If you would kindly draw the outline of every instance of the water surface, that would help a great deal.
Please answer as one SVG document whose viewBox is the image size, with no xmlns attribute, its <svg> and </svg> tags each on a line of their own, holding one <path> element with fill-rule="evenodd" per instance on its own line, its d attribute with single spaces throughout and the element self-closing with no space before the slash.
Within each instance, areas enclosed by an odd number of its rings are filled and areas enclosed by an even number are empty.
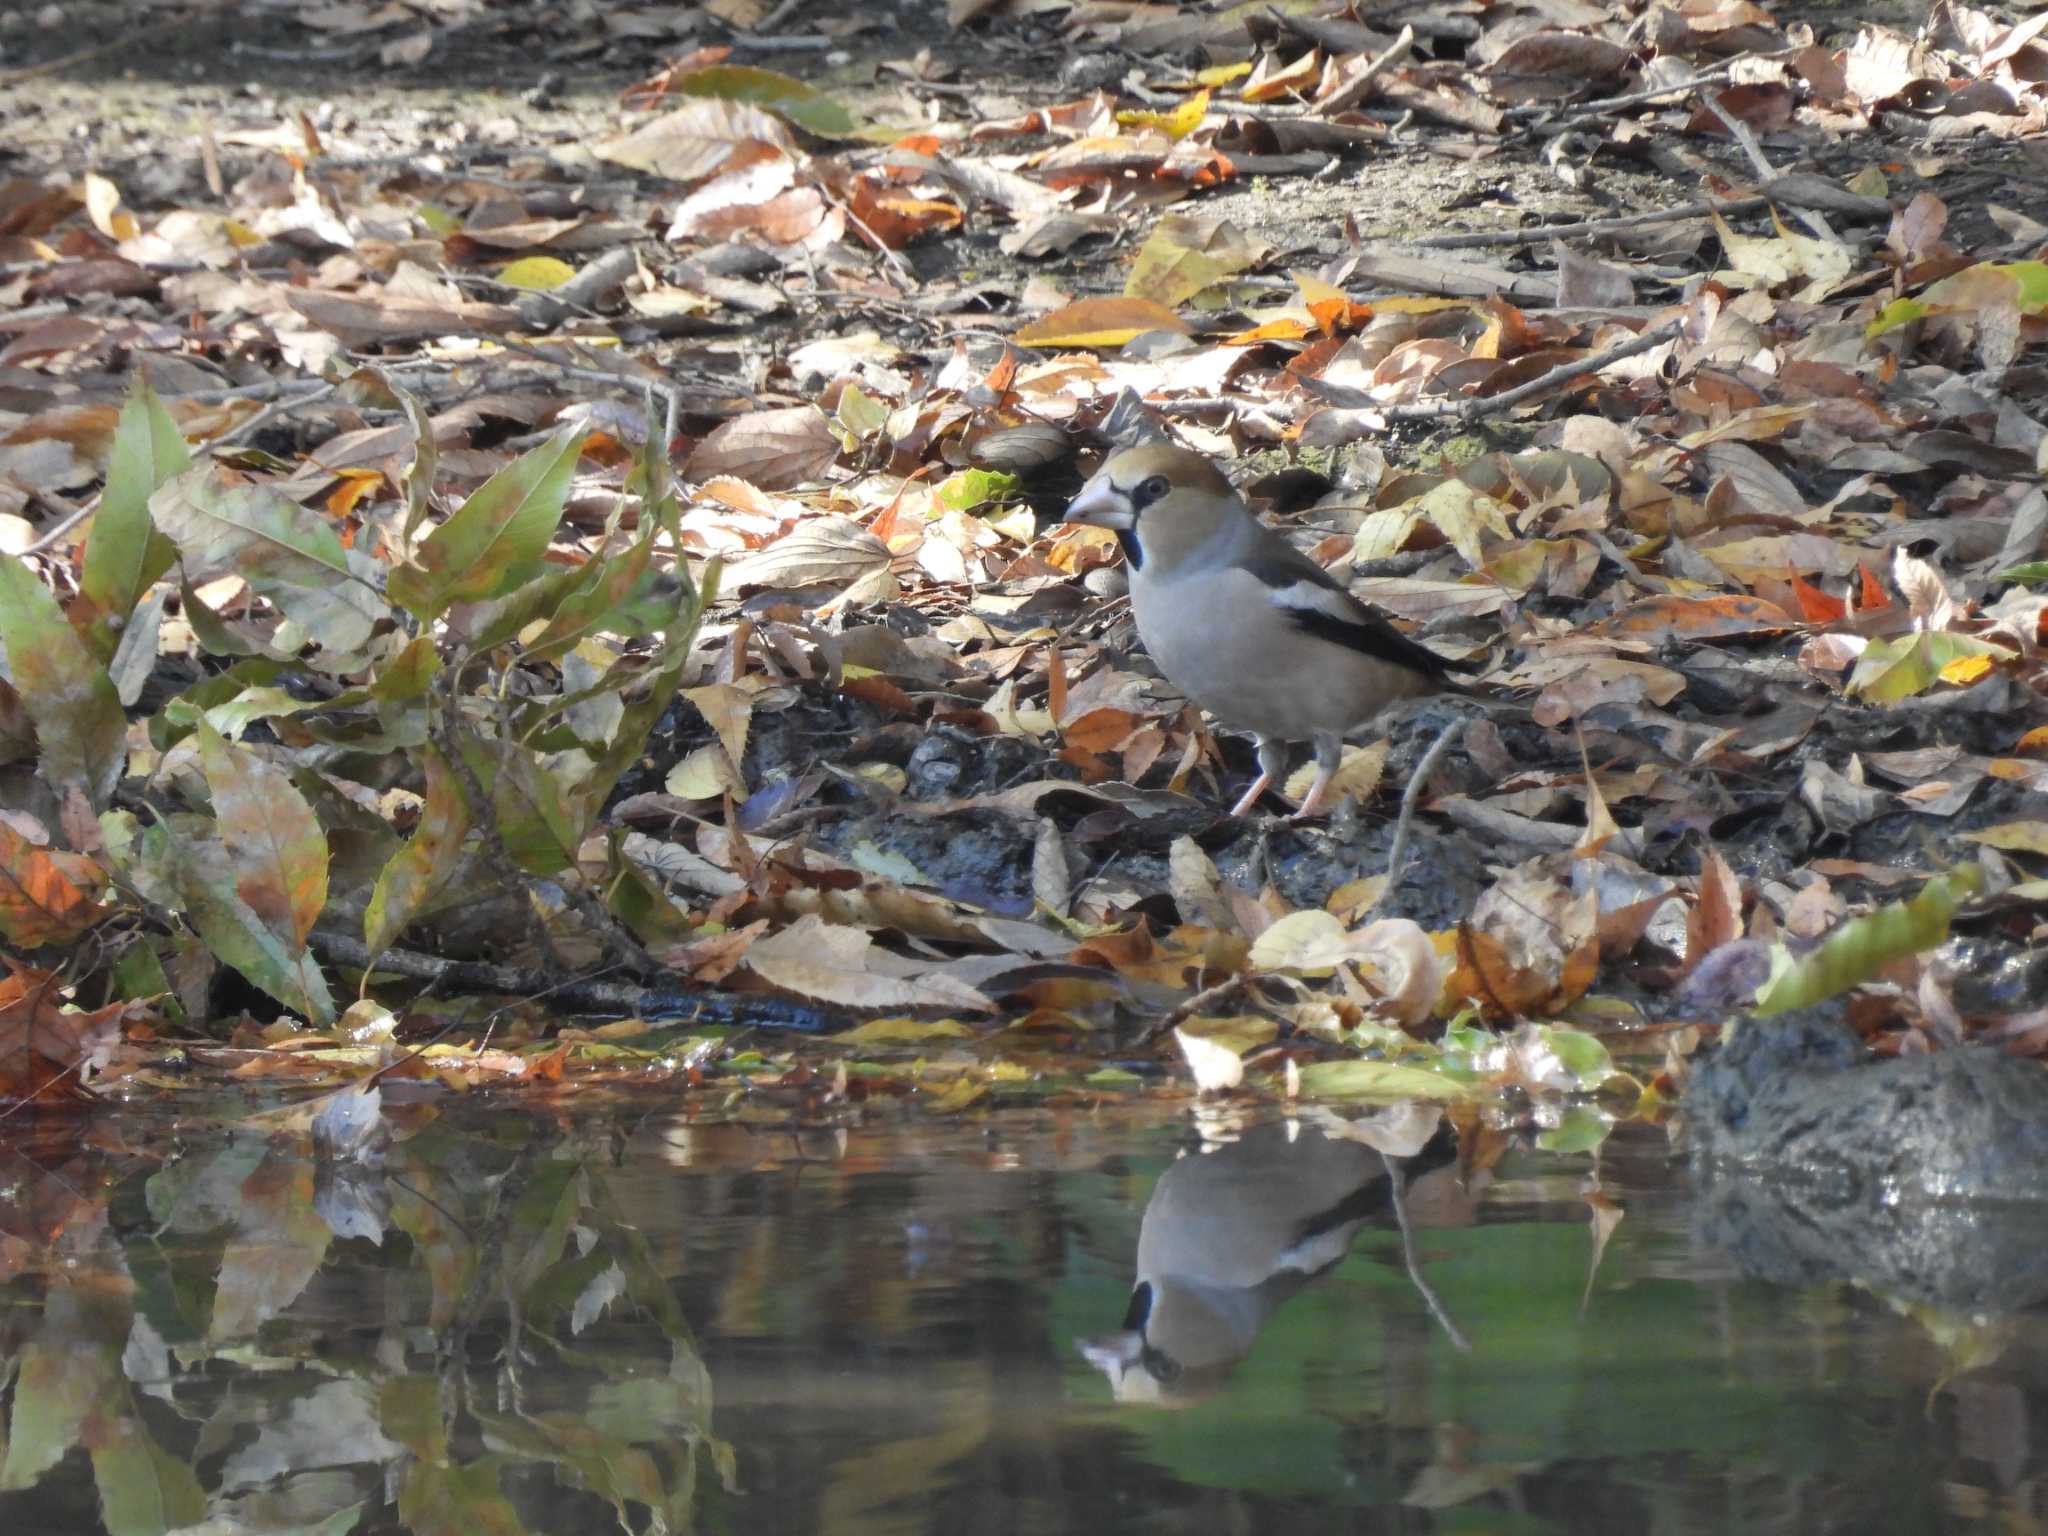
<svg viewBox="0 0 2048 1536">
<path fill-rule="evenodd" d="M 1659 1130 L 1626 1130 L 1593 1157 L 1514 1148 L 1469 1186 L 1427 1154 L 1404 1178 L 1417 1270 L 1411 1273 L 1378 1152 L 1298 1126 L 1169 1112 L 1030 1112 L 841 1130 L 694 1126 L 665 1112 L 555 1122 L 503 1105 L 421 1123 L 374 1167 L 324 1165 L 264 1134 L 165 1133 L 144 1157 L 109 1132 L 15 1150 L 0 1177 L 0 1424 L 0 1532 L 38 1532 L 975 1532 L 1343 1530 L 1533 1532 L 2038 1530 L 2045 1468 L 2030 1427 L 2045 1400 L 2042 1313 L 1966 1316 L 1838 1276 L 1786 1286 L 1750 1276 L 1704 1235 L 1706 1202 Z"/>
</svg>

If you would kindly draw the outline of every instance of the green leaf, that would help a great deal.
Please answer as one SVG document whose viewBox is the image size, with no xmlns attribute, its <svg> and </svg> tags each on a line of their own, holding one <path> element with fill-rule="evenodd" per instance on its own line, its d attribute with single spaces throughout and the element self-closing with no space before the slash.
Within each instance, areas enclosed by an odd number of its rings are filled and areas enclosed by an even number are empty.
<svg viewBox="0 0 2048 1536">
<path fill-rule="evenodd" d="M 1885 334 L 1923 317 L 1930 311 L 1930 306 L 1921 300 L 1902 298 L 1887 303 L 1866 327 L 1865 334 L 1866 341 L 1873 341 Z"/>
<path fill-rule="evenodd" d="M 397 1499 L 399 1521 L 412 1536 L 523 1536 L 527 1529 L 499 1486 L 499 1461 L 493 1456 L 461 1466 L 415 1461 L 406 1468 Z"/>
<path fill-rule="evenodd" d="M 0 1470 L 0 1490 L 16 1490 L 33 1487 L 45 1471 L 59 1463 L 75 1444 L 94 1401 L 109 1388 L 107 1361 L 81 1339 L 62 1337 L 64 1329 L 52 1318 L 44 1330 L 53 1337 L 32 1339 L 21 1354 L 12 1407 L 11 1434 Z M 64 1321 L 72 1330 L 82 1326 L 74 1305 L 64 1308 Z"/>
<path fill-rule="evenodd" d="M 1613 1128 L 1613 1119 L 1591 1105 L 1578 1104 L 1567 1109 L 1556 1126 L 1539 1132 L 1535 1142 L 1547 1153 L 1574 1154 L 1592 1151 L 1606 1141 Z"/>
<path fill-rule="evenodd" d="M 1981 655 L 2004 660 L 2012 654 L 2003 648 L 1969 635 L 1945 632 L 1907 634 L 1888 640 L 1872 640 L 1860 655 L 1847 687 L 1849 693 L 1876 703 L 1892 704 L 1925 691 L 1941 680 L 1943 669 L 1959 659 Z"/>
<path fill-rule="evenodd" d="M 191 1467 L 158 1445 L 132 1408 L 103 1425 L 90 1450 L 101 1506 L 101 1521 L 108 1536 L 165 1536 L 169 1532 L 197 1524 L 207 1513 L 207 1499 Z"/>
<path fill-rule="evenodd" d="M 36 731 L 41 748 L 43 777 L 61 794 L 76 785 L 96 808 L 103 807 L 126 766 L 126 720 L 115 686 L 102 665 L 68 622 L 54 595 L 24 562 L 12 555 L 0 555 L 0 660 Z"/>
<path fill-rule="evenodd" d="M 554 875 L 571 866 L 590 824 L 561 781 L 535 753 L 518 743 L 487 740 L 473 732 L 464 732 L 459 746 L 466 763 L 491 796 L 499 837 L 506 851 L 520 867 L 540 876 Z"/>
<path fill-rule="evenodd" d="M 146 938 L 139 937 L 123 949 L 113 968 L 112 977 L 117 995 L 128 1000 L 156 999 L 166 1015 L 181 1026 L 187 1022 L 184 1008 L 164 968 L 154 942 Z"/>
<path fill-rule="evenodd" d="M 237 893 L 290 951 L 302 952 L 305 939 L 326 904 L 328 889 L 328 844 L 318 820 L 283 769 L 231 742 L 204 720 L 198 729 L 201 764 L 213 802 L 220 836 L 235 869 Z"/>
<path fill-rule="evenodd" d="M 1614 1073 L 1612 1058 L 1606 1047 L 1594 1036 L 1570 1027 L 1546 1024 L 1538 1027 L 1539 1036 L 1581 1089 L 1596 1089 Z"/>
<path fill-rule="evenodd" d="M 2048 561 L 2036 561 L 2019 564 L 1997 573 L 1996 580 L 2017 582 L 2029 584 L 2048 581 Z"/>
<path fill-rule="evenodd" d="M 525 645 L 526 659 L 533 662 L 554 660 L 599 632 L 629 634 L 642 632 L 630 618 L 618 617 L 630 600 L 644 593 L 654 579 L 651 569 L 653 522 L 646 524 L 645 535 L 619 555 L 593 557 L 577 574 L 579 578 L 567 588 L 544 628 Z"/>
<path fill-rule="evenodd" d="M 177 551 L 152 525 L 148 503 L 155 490 L 190 466 L 190 456 L 182 433 L 139 371 L 116 428 L 105 485 L 93 517 L 81 564 L 79 586 L 92 611 L 91 640 L 102 661 L 109 660 L 118 642 L 121 622 L 130 615 L 146 590 L 172 565 Z"/>
<path fill-rule="evenodd" d="M 564 432 L 525 454 L 495 474 L 419 546 L 417 565 L 393 570 L 387 584 L 391 597 L 423 620 L 435 618 L 451 604 L 499 597 L 533 576 L 558 526 L 584 437 L 581 427 Z"/>
<path fill-rule="evenodd" d="M 457 869 L 471 822 L 469 806 L 458 779 L 439 752 L 429 747 L 420 752 L 426 773 L 425 803 L 411 839 L 390 859 L 380 873 L 364 912 L 365 941 L 373 956 L 390 946 L 438 893 Z"/>
<path fill-rule="evenodd" d="M 242 973 L 251 983 L 318 1026 L 331 1022 L 336 1012 L 324 974 L 306 949 L 290 947 L 242 896 L 238 887 L 239 868 L 227 849 L 198 818 L 173 817 L 148 829 L 134 844 L 123 872 L 147 897 L 181 909 L 190 925 L 216 957 Z"/>
<path fill-rule="evenodd" d="M 1301 1091 L 1304 1097 L 1357 1099 L 1390 1102 L 1418 1099 L 1452 1101 L 1470 1097 L 1472 1090 L 1432 1070 L 1382 1061 L 1352 1060 L 1313 1063 L 1301 1070 Z"/>
<path fill-rule="evenodd" d="M 1019 485 L 1017 477 L 1006 472 L 969 469 L 950 476 L 934 489 L 934 499 L 942 506 L 952 510 L 966 512 L 988 503 L 1004 501 L 1015 495 Z"/>
<path fill-rule="evenodd" d="M 1824 1001 L 1875 975 L 1891 961 L 1935 947 L 1946 938 L 1955 907 L 1982 884 L 1982 871 L 1972 863 L 1931 879 L 1911 901 L 1888 904 L 1839 926 L 1815 950 L 1796 958 L 1782 944 L 1774 951 L 1772 975 L 1761 989 L 1752 1011 L 1760 1018 Z"/>
<path fill-rule="evenodd" d="M 148 507 L 159 528 L 179 547 L 187 583 L 198 584 L 223 574 L 241 574 L 254 592 L 272 602 L 311 639 L 330 652 L 351 653 L 367 642 L 374 624 L 390 613 L 383 599 L 353 566 L 334 531 L 314 513 L 269 487 L 234 483 L 213 466 L 200 466 L 173 479 L 152 495 Z"/>
<path fill-rule="evenodd" d="M 756 105 L 813 134 L 828 138 L 850 138 L 860 135 L 861 125 L 844 105 L 802 81 L 775 71 L 751 66 L 720 64 L 692 71 L 672 83 L 672 92 L 685 96 L 709 96 Z"/>
</svg>

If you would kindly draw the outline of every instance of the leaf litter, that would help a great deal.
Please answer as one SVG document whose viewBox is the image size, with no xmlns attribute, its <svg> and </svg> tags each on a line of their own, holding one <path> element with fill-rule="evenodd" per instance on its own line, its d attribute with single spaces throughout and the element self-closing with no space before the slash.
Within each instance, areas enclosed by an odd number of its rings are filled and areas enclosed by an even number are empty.
<svg viewBox="0 0 2048 1536">
<path fill-rule="evenodd" d="M 1944 4 L 1914 36 L 1877 20 L 1829 36 L 1793 8 L 1461 6 L 1351 13 L 956 0 L 922 37 L 868 14 L 803 20 L 785 49 L 714 8 L 498 6 L 406 31 L 403 10 L 209 16 L 284 84 L 206 100 L 194 153 L 166 156 L 167 129 L 27 137 L 0 195 L 0 371 L 0 929 L 14 965 L 4 1092 L 26 1104 L 197 1080 L 687 1091 L 702 1114 L 747 1118 L 1202 1091 L 1660 1111 L 1691 1048 L 1741 1010 L 1837 995 L 1876 1050 L 1917 1053 L 1971 1037 L 2042 1053 L 2044 832 L 2048 229 L 2027 214 L 2048 107 L 2042 28 Z M 1392 804 L 1454 706 L 1426 705 L 1351 748 L 1328 825 L 1232 823 L 1218 809 L 1251 770 L 1245 742 L 1212 736 L 1135 649 L 1110 536 L 1056 519 L 1095 454 L 1137 431 L 1166 431 L 1219 458 L 1306 550 L 1397 621 L 1487 668 L 1457 748 L 1423 787 L 1413 858 L 1388 881 Z M 535 82 L 521 110 L 381 112 L 299 93 L 340 55 L 376 84 L 542 56 L 580 88 Z"/>
</svg>

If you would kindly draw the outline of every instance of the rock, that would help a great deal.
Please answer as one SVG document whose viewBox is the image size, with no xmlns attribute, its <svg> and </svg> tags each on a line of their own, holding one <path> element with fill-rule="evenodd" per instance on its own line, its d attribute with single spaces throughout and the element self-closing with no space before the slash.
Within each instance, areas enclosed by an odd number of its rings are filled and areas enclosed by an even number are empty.
<svg viewBox="0 0 2048 1536">
<path fill-rule="evenodd" d="M 1870 1060 L 1836 1013 L 1820 1008 L 1740 1024 L 1727 1042 L 1697 1065 L 1686 1087 L 1685 1110 L 1696 1156 L 1758 1176 L 1803 1184 L 1835 1201 L 1870 1206 L 1945 1199 L 2048 1200 L 2048 1068 L 1989 1049 L 1969 1047 L 1920 1056 Z"/>
</svg>

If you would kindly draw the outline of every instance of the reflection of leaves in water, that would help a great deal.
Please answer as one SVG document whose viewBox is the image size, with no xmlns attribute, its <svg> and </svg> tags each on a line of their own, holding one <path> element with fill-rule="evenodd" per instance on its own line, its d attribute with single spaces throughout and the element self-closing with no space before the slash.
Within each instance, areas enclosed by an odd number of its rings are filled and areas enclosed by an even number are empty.
<svg viewBox="0 0 2048 1536">
<path fill-rule="evenodd" d="M 209 1337 L 215 1341 L 240 1339 L 254 1332 L 258 1326 L 290 1305 L 319 1271 L 333 1235 L 313 1206 L 314 1170 L 309 1160 L 274 1152 L 244 1182 L 237 1231 L 222 1257 Z"/>
<path fill-rule="evenodd" d="M 206 1498 L 189 1467 L 162 1447 L 141 1419 L 135 1394 L 122 1372 L 122 1351 L 132 1316 L 125 1275 L 101 1273 L 61 1281 L 43 1299 L 40 1330 L 23 1350 L 11 1415 L 12 1437 L 0 1466 L 0 1490 L 32 1487 L 78 1446 L 89 1451 L 108 1536 L 144 1536 L 197 1522 L 206 1512 Z"/>
<path fill-rule="evenodd" d="M 318 1167 L 285 1141 L 243 1137 L 169 1163 L 48 1231 L 9 1283 L 19 1292 L 52 1274 L 36 1296 L 9 1295 L 15 1315 L 39 1320 L 15 1362 L 0 1353 L 0 1490 L 33 1490 L 78 1473 L 73 1450 L 88 1451 L 105 1526 L 112 1536 L 152 1536 L 210 1519 L 236 1529 L 344 1534 L 367 1523 L 462 1536 L 545 1529 L 585 1496 L 633 1533 L 695 1524 L 700 1457 L 728 1489 L 736 1486 L 731 1448 L 711 1437 L 711 1384 L 679 1304 L 644 1237 L 625 1221 L 604 1175 L 554 1149 L 450 1134 L 437 1123 L 394 1145 L 384 1172 L 349 1164 L 350 1199 L 334 1200 L 335 1168 Z M 195 1412 L 195 1376 L 254 1365 L 263 1371 L 263 1390 L 203 1394 L 210 1411 Z M 381 1219 L 332 1224 L 325 1213 L 382 1212 L 410 1241 L 391 1242 Z M 666 1368 L 647 1373 L 651 1331 L 668 1343 Z M 108 1187 L 73 1165 L 66 1178 L 87 1190 Z"/>
</svg>

